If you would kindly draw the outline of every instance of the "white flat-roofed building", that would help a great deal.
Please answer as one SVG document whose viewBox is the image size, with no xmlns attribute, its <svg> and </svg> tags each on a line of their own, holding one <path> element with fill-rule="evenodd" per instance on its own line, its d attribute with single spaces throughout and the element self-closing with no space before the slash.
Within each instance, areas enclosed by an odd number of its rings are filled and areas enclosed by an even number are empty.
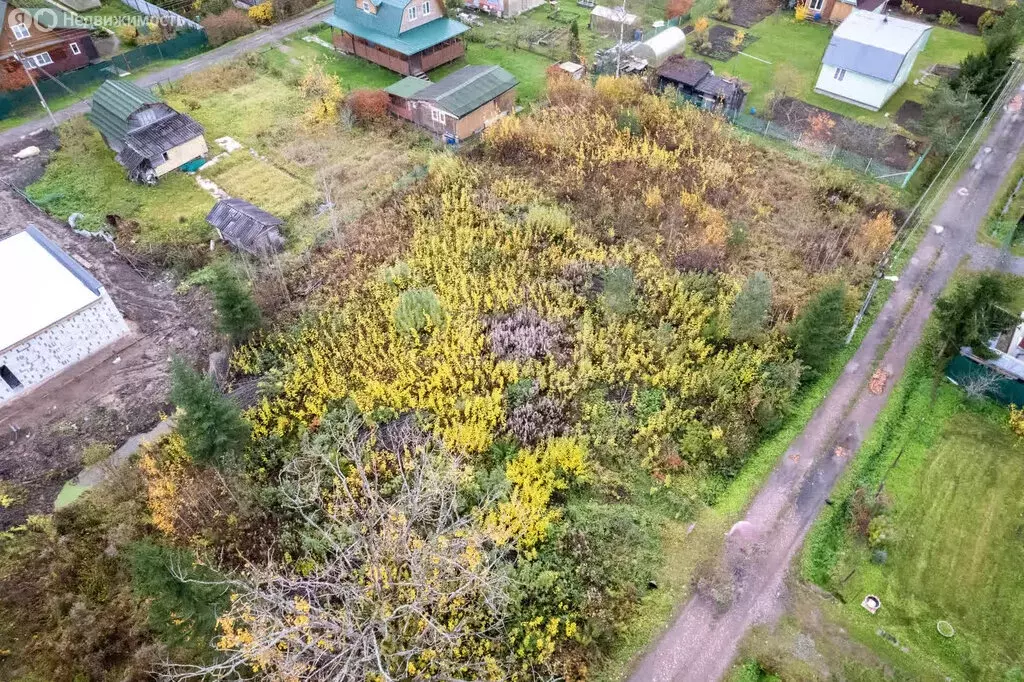
<svg viewBox="0 0 1024 682">
<path fill-rule="evenodd" d="M 102 285 L 80 264 L 69 256 L 33 226 L 0 241 L 0 405 L 27 389 L 43 382 L 127 334 L 129 330 L 120 313 Z"/>
</svg>

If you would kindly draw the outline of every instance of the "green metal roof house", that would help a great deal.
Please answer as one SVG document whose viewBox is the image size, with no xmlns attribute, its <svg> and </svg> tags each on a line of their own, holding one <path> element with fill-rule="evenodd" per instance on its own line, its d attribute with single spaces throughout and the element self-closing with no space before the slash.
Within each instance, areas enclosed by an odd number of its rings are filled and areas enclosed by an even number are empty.
<svg viewBox="0 0 1024 682">
<path fill-rule="evenodd" d="M 464 46 L 459 37 L 469 27 L 446 17 L 443 0 L 335 0 L 334 14 L 325 21 L 335 29 L 333 39 L 335 47 L 404 75 L 419 75 L 464 55 Z"/>
<path fill-rule="evenodd" d="M 107 80 L 94 94 L 90 111 L 85 115 L 98 129 L 107 145 L 116 153 L 116 160 L 125 167 L 131 180 L 154 185 L 158 177 L 204 156 L 208 150 L 201 125 L 189 116 L 179 113 L 161 101 L 151 92 L 129 81 L 121 80 Z"/>
<path fill-rule="evenodd" d="M 396 115 L 410 120 L 453 143 L 459 142 L 479 132 L 496 120 L 513 112 L 515 107 L 515 89 L 519 81 L 510 73 L 498 65 L 478 65 L 464 67 L 435 83 L 423 78 L 409 76 L 386 88 L 391 100 L 389 109 Z"/>
</svg>

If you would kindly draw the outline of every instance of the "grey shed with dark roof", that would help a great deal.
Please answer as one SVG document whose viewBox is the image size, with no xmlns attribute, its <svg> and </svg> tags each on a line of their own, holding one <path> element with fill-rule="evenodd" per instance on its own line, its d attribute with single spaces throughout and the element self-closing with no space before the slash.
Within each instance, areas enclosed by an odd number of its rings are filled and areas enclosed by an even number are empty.
<svg viewBox="0 0 1024 682">
<path fill-rule="evenodd" d="M 416 93 L 412 97 L 419 101 L 428 101 L 457 117 L 462 117 L 517 86 L 519 81 L 509 72 L 497 65 L 466 66 Z"/>
<path fill-rule="evenodd" d="M 163 102 L 151 92 L 129 81 L 108 79 L 94 94 L 90 110 L 86 116 L 97 128 L 110 148 L 117 153 L 117 161 L 128 170 L 130 179 L 149 181 L 152 171 L 166 161 L 165 152 L 190 142 L 203 135 L 204 131 L 201 125 L 189 116 L 179 113 Z"/>
<path fill-rule="evenodd" d="M 211 210 L 206 219 L 221 234 L 222 238 L 234 247 L 255 256 L 267 256 L 283 250 L 285 241 L 278 228 L 283 223 L 280 219 L 243 200 L 231 198 L 219 201 Z"/>
</svg>

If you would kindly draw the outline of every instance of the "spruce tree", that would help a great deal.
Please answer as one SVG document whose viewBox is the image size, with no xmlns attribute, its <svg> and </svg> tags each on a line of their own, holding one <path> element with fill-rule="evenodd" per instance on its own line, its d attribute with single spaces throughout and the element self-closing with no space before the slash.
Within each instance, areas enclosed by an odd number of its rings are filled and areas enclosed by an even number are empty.
<svg viewBox="0 0 1024 682">
<path fill-rule="evenodd" d="M 182 412 L 178 420 L 178 431 L 184 439 L 189 456 L 197 463 L 221 466 L 244 446 L 248 433 L 248 426 L 242 418 L 239 406 L 230 398 L 219 391 L 211 378 L 196 371 L 177 357 L 173 362 L 171 400 Z"/>
<path fill-rule="evenodd" d="M 790 335 L 797 349 L 797 355 L 810 369 L 809 376 L 815 376 L 828 366 L 836 351 L 842 347 L 847 329 L 847 323 L 845 311 L 846 291 L 844 284 L 838 284 L 822 291 L 809 303 L 804 311 L 791 327 Z"/>
<path fill-rule="evenodd" d="M 261 312 L 252 295 L 250 288 L 233 268 L 223 260 L 213 266 L 213 276 L 207 285 L 213 296 L 215 308 L 217 312 L 219 329 L 230 337 L 233 343 L 243 343 L 261 324 Z"/>
</svg>

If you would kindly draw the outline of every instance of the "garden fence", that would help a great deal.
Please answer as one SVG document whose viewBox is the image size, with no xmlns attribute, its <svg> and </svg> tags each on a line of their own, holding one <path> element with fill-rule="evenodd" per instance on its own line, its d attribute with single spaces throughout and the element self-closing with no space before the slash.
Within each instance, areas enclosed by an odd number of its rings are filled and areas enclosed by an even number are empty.
<svg viewBox="0 0 1024 682">
<path fill-rule="evenodd" d="M 70 94 L 85 100 L 93 86 L 97 86 L 107 79 L 121 77 L 158 61 L 168 59 L 179 59 L 204 50 L 208 43 L 205 31 L 186 31 L 165 42 L 143 46 L 115 56 L 106 61 L 92 64 L 84 68 L 49 77 L 36 70 L 37 85 L 46 99 L 66 97 Z M 9 92 L 0 92 L 0 119 L 21 115 L 27 115 L 39 108 L 39 99 L 32 86 Z"/>
<path fill-rule="evenodd" d="M 837 165 L 860 172 L 892 185 L 905 187 L 920 166 L 927 152 L 920 155 L 910 169 L 895 168 L 878 159 L 847 150 L 834 143 L 808 140 L 803 132 L 797 132 L 773 122 L 756 116 L 737 112 L 729 117 L 733 124 L 745 130 L 767 138 L 786 141 L 794 146 L 827 159 Z"/>
</svg>

